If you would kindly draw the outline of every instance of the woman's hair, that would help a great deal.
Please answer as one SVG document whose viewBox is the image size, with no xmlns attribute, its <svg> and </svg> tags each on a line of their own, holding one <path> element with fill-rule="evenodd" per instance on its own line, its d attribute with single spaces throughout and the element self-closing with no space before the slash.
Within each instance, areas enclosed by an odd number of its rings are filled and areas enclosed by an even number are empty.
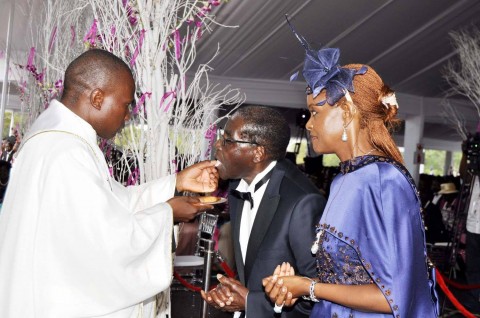
<svg viewBox="0 0 480 318">
<path fill-rule="evenodd" d="M 374 147 L 382 152 L 387 156 L 401 163 L 404 162 L 401 154 L 390 133 L 393 129 L 397 127 L 400 121 L 396 116 L 398 109 L 395 105 L 385 106 L 382 102 L 383 98 L 394 93 L 387 85 L 385 85 L 380 77 L 371 67 L 367 66 L 367 73 L 355 76 L 353 80 L 353 84 L 355 92 L 350 94 L 355 105 L 360 114 L 360 129 L 366 128 L 368 132 L 369 140 Z M 342 67 L 352 69 L 359 69 L 364 65 L 358 64 L 349 64 Z"/>
</svg>

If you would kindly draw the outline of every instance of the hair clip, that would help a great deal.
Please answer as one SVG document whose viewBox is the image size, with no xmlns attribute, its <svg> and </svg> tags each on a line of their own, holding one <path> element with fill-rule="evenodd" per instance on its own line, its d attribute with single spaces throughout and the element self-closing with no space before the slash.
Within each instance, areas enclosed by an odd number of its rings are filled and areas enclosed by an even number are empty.
<svg viewBox="0 0 480 318">
<path fill-rule="evenodd" d="M 313 92 L 310 86 L 308 84 L 306 87 L 306 95 L 311 95 Z"/>
<path fill-rule="evenodd" d="M 383 97 L 381 100 L 382 104 L 387 108 L 388 108 L 391 106 L 395 106 L 398 110 L 398 104 L 395 93 L 393 93 Z"/>
<path fill-rule="evenodd" d="M 353 100 L 349 92 L 347 91 L 349 90 L 344 90 L 346 100 L 351 103 L 353 103 Z"/>
</svg>

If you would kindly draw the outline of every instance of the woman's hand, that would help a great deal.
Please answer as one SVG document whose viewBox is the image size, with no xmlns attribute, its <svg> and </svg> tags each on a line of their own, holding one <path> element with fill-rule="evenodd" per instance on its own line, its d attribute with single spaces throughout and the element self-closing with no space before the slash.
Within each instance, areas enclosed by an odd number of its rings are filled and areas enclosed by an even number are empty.
<svg viewBox="0 0 480 318">
<path fill-rule="evenodd" d="M 177 174 L 176 187 L 179 192 L 185 191 L 198 192 L 211 192 L 217 189 L 218 183 L 218 172 L 216 168 L 215 169 L 216 160 L 211 161 L 203 161 L 188 167 L 181 171 Z"/>
<path fill-rule="evenodd" d="M 309 288 L 311 281 L 309 278 L 298 276 L 285 276 L 283 277 L 279 277 L 278 280 L 272 279 L 269 285 L 265 278 L 263 282 L 265 287 L 265 291 L 270 300 L 276 304 L 280 306 L 283 304 L 286 306 L 292 306 L 300 296 L 309 295 Z"/>
<path fill-rule="evenodd" d="M 295 274 L 294 268 L 288 263 L 284 263 L 276 267 L 272 276 L 263 279 L 262 282 L 265 292 L 272 302 L 279 306 L 285 305 L 286 306 L 293 306 L 297 300 L 298 296 L 294 298 L 292 293 L 289 291 L 288 287 L 284 285 L 285 279 L 292 278 L 301 278 L 303 277 L 294 276 Z"/>
<path fill-rule="evenodd" d="M 317 299 L 325 300 L 345 306 L 359 311 L 381 313 L 392 313 L 392 310 L 387 300 L 377 285 L 373 283 L 362 285 L 328 284 L 316 283 L 314 293 Z M 287 270 L 288 266 L 283 264 L 275 269 L 273 276 L 266 277 L 262 281 L 267 297 L 278 306 L 292 306 L 297 298 L 305 295 L 310 297 L 310 285 L 312 280 L 310 278 L 290 275 L 291 270 Z M 283 274 L 288 274 L 285 276 L 278 276 Z"/>
</svg>

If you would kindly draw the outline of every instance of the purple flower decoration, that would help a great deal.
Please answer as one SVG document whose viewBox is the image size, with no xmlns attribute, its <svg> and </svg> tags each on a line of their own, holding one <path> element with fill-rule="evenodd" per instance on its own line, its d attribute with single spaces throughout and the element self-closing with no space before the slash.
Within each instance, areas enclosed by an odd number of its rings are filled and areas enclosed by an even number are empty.
<svg viewBox="0 0 480 318">
<path fill-rule="evenodd" d="M 308 50 L 306 55 L 303 72 L 302 73 L 309 86 L 313 89 L 313 93 L 315 97 L 319 94 L 321 90 L 327 86 L 328 82 L 334 78 L 340 72 L 340 68 L 338 64 L 339 54 L 339 50 L 335 48 L 326 48 L 318 51 Z"/>
<path fill-rule="evenodd" d="M 310 48 L 308 43 L 305 38 L 297 33 L 295 29 L 286 16 L 287 21 L 292 31 L 302 45 L 306 50 L 306 54 L 304 66 L 302 74 L 308 85 L 307 94 L 313 94 L 314 99 L 324 88 L 326 91 L 326 99 L 319 102 L 317 105 L 322 106 L 326 102 L 332 106 L 341 98 L 344 96 L 346 91 L 354 92 L 353 81 L 354 76 L 360 74 L 365 74 L 367 67 L 363 66 L 358 70 L 339 67 L 339 60 L 340 52 L 338 48 L 326 48 L 316 51 Z M 294 78 L 295 76 L 290 77 Z"/>
</svg>

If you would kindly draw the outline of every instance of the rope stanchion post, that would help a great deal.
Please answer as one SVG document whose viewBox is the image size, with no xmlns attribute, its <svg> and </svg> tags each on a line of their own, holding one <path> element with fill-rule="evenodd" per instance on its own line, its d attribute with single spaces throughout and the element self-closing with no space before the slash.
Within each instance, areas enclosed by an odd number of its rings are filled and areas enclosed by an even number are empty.
<svg viewBox="0 0 480 318">
<path fill-rule="evenodd" d="M 214 251 L 214 242 L 213 240 L 205 239 L 200 239 L 205 242 L 206 245 L 204 249 L 204 269 L 203 273 L 204 289 L 205 292 L 209 291 L 210 286 L 211 272 L 212 263 Z M 208 303 L 204 300 L 202 303 L 202 318 L 207 318 L 208 316 Z"/>
<path fill-rule="evenodd" d="M 443 276 L 438 269 L 435 269 L 438 284 L 444 293 L 447 297 L 452 303 L 462 314 L 463 315 L 468 318 L 475 318 L 475 315 L 474 315 L 465 308 L 456 298 L 451 292 L 446 284 Z"/>
<path fill-rule="evenodd" d="M 181 276 L 178 272 L 174 271 L 174 277 L 185 287 L 190 290 L 194 292 L 201 292 L 199 291 L 203 289 L 202 288 L 189 283 L 188 281 L 181 277 Z M 231 269 L 221 256 L 216 252 L 217 257 L 217 261 L 219 262 L 221 267 L 225 273 L 227 277 L 233 278 L 237 277 L 236 276 L 235 272 Z M 216 287 L 216 285 L 211 285 L 209 288 L 210 290 Z"/>
</svg>

